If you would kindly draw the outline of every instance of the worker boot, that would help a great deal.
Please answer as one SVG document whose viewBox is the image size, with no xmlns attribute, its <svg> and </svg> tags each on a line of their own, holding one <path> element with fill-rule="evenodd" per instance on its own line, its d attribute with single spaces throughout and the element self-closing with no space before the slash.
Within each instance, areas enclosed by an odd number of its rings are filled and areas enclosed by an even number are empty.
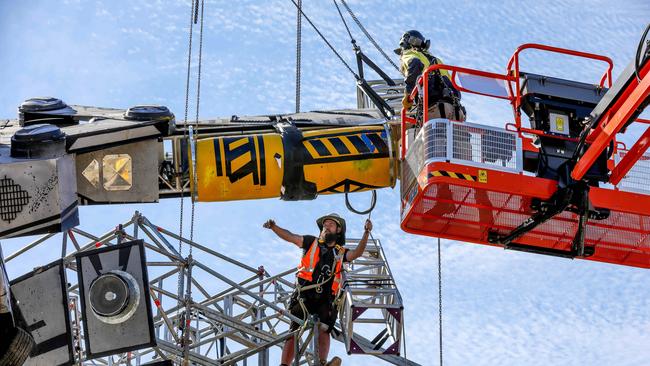
<svg viewBox="0 0 650 366">
<path fill-rule="evenodd" d="M 342 364 L 342 360 L 338 357 L 333 357 L 330 361 L 325 364 L 325 366 L 339 366 Z"/>
</svg>

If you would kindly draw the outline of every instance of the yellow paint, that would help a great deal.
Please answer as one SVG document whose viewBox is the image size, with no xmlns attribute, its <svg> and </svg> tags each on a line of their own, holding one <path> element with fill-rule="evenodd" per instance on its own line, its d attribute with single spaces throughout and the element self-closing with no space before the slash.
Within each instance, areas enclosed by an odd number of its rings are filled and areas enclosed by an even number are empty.
<svg viewBox="0 0 650 366">
<path fill-rule="evenodd" d="M 307 181 L 315 183 L 319 192 L 329 189 L 338 185 L 347 179 L 354 182 L 358 182 L 362 187 L 370 186 L 375 187 L 392 187 L 394 184 L 390 177 L 390 163 L 388 158 L 382 159 L 374 159 L 371 161 L 354 161 L 320 164 L 305 165 L 304 169 L 305 177 Z M 354 185 L 350 186 L 350 191 L 364 191 L 369 188 L 363 188 L 359 189 L 359 185 Z M 373 169 L 359 169 L 358 165 L 364 165 L 366 164 Z M 338 192 L 343 193 L 345 187 L 342 185 L 335 189 Z M 321 194 L 328 194 L 332 192 L 324 192 Z"/>
<path fill-rule="evenodd" d="M 487 183 L 488 181 L 488 174 L 487 170 L 478 170 L 478 181 L 481 183 Z"/>
<path fill-rule="evenodd" d="M 198 201 L 220 201 L 267 198 L 275 197 L 279 195 L 282 180 L 284 163 L 282 144 L 280 136 L 276 134 L 266 134 L 262 136 L 265 158 L 261 159 L 259 155 L 260 147 L 255 139 L 253 144 L 256 159 L 253 163 L 260 179 L 256 185 L 252 173 L 246 175 L 237 181 L 231 182 L 226 170 L 226 150 L 224 142 L 226 137 L 213 138 L 197 141 L 197 185 Z M 232 169 L 231 175 L 251 161 L 253 154 L 248 151 L 231 159 Z M 230 150 L 248 144 L 249 135 L 228 144 Z M 219 147 L 221 159 L 221 175 L 217 175 L 218 170 L 216 166 L 215 139 Z M 265 169 L 266 184 L 262 186 L 262 165 Z M 280 167 L 274 156 L 276 152 L 280 157 Z"/>
<path fill-rule="evenodd" d="M 556 130 L 559 131 L 563 132 L 564 130 L 564 119 L 561 117 L 556 117 Z"/>
<path fill-rule="evenodd" d="M 354 167 L 360 171 L 363 172 L 369 170 L 372 166 L 372 160 L 368 159 L 364 160 L 362 160 L 354 161 Z"/>
<path fill-rule="evenodd" d="M 283 141 L 279 134 L 264 134 L 251 136 L 221 137 L 198 140 L 196 156 L 197 194 L 198 201 L 220 201 L 280 197 L 285 166 Z M 384 131 L 383 126 L 360 126 L 307 131 L 303 133 L 303 145 L 309 156 L 303 167 L 305 181 L 315 183 L 318 191 L 332 190 L 343 192 L 347 181 L 349 191 L 365 190 L 375 187 L 393 187 L 395 182 L 395 173 L 391 174 L 391 164 L 390 157 L 372 157 L 357 150 L 348 137 L 355 136 L 361 138 L 364 133 L 381 135 Z M 337 136 L 350 152 L 340 155 L 334 146 L 327 138 Z M 316 138 L 327 148 L 328 154 L 321 156 L 308 140 Z M 226 169 L 226 159 L 230 159 L 232 170 L 228 176 Z M 239 156 L 231 152 L 227 158 L 226 151 L 241 148 Z M 260 174 L 260 181 L 256 184 L 253 178 L 253 172 Z M 217 168 L 216 155 L 221 156 L 221 167 Z M 266 184 L 262 184 L 262 171 L 266 172 Z M 243 171 L 248 168 L 254 155 L 252 169 Z M 264 151 L 263 158 L 259 156 L 261 147 Z M 258 145 L 260 136 L 263 142 L 263 146 Z M 238 180 L 232 181 L 237 178 L 237 173 L 242 173 Z M 276 159 L 275 155 L 280 157 L 280 165 Z M 215 144 L 218 148 L 218 154 L 215 154 Z M 382 139 L 387 145 L 392 142 Z M 335 161 L 342 158 L 346 161 Z"/>
<path fill-rule="evenodd" d="M 246 138 L 242 138 L 240 139 L 239 139 L 229 143 L 228 146 L 230 150 L 233 150 L 241 146 L 245 145 L 248 141 L 248 139 Z"/>
</svg>

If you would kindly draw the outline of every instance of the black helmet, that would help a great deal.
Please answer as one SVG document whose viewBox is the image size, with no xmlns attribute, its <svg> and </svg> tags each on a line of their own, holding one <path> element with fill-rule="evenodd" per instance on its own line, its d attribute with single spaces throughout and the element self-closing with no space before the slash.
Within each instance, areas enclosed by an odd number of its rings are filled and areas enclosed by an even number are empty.
<svg viewBox="0 0 650 366">
<path fill-rule="evenodd" d="M 401 38 L 399 44 L 400 47 L 394 50 L 395 53 L 399 55 L 401 54 L 402 50 L 406 49 L 415 48 L 426 50 L 430 47 L 430 40 L 426 40 L 420 32 L 416 30 L 409 30 L 404 33 Z"/>
<path fill-rule="evenodd" d="M 341 228 L 341 232 L 338 235 L 336 243 L 343 246 L 345 243 L 346 221 L 342 217 L 335 213 L 331 213 L 331 214 L 323 216 L 317 219 L 316 222 L 320 231 L 324 230 L 323 229 L 323 224 L 325 220 L 331 220 L 337 223 L 337 225 Z"/>
</svg>

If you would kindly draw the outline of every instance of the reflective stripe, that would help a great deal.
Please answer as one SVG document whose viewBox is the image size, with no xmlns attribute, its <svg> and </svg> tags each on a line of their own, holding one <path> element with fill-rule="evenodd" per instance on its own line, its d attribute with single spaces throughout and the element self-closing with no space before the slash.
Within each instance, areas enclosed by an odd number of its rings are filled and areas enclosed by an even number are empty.
<svg viewBox="0 0 650 366">
<path fill-rule="evenodd" d="M 401 62 L 402 74 L 406 73 L 408 67 L 408 63 L 414 58 L 416 58 L 420 60 L 424 66 L 423 70 L 430 66 L 430 62 L 426 56 L 421 52 L 414 49 L 408 49 L 403 52 L 401 56 Z M 450 75 L 448 70 L 443 69 L 439 69 L 440 74 L 447 77 L 447 78 L 451 79 Z M 436 64 L 443 64 L 444 62 L 439 58 L 433 57 L 437 60 Z"/>
<path fill-rule="evenodd" d="M 342 277 L 342 266 L 345 254 L 345 252 L 341 247 L 337 246 L 337 250 L 338 249 L 343 252 L 343 254 L 335 257 L 336 264 L 335 268 L 335 272 L 334 279 L 332 285 L 332 293 L 335 297 L 337 295 L 340 289 L 340 285 Z"/>
<path fill-rule="evenodd" d="M 316 250 L 318 246 L 317 245 L 317 239 L 315 239 L 310 248 L 311 253 L 309 261 L 309 265 L 308 272 L 312 273 L 314 271 L 315 267 L 315 255 L 317 250 Z"/>
<path fill-rule="evenodd" d="M 313 273 L 318 260 L 317 256 L 319 252 L 319 249 L 316 238 L 312 243 L 310 247 L 303 257 L 299 266 L 297 276 L 308 281 L 313 281 Z"/>
<path fill-rule="evenodd" d="M 308 250 L 303 257 L 300 265 L 298 269 L 297 277 L 313 282 L 313 273 L 318 261 L 320 258 L 318 256 L 320 252 L 317 239 L 315 239 Z M 345 251 L 341 246 L 337 245 L 335 250 L 337 250 L 340 255 L 335 255 L 335 261 L 334 278 L 332 284 L 332 292 L 335 296 L 339 292 L 342 275 L 341 274 Z"/>
<path fill-rule="evenodd" d="M 401 56 L 401 60 L 402 74 L 406 73 L 408 67 L 408 63 L 415 58 L 419 59 L 424 66 L 423 69 L 429 68 L 430 63 L 426 56 L 420 52 L 413 49 L 408 49 L 403 52 Z"/>
</svg>

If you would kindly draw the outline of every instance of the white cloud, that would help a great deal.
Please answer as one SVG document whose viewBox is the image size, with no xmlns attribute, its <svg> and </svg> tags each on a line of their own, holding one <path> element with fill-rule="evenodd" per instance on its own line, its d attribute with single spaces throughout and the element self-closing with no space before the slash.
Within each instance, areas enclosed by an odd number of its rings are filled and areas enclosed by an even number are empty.
<svg viewBox="0 0 650 366">
<path fill-rule="evenodd" d="M 634 365 L 647 363 L 649 318 L 648 271 L 590 262 L 562 260 L 443 240 L 445 363 L 449 365 L 583 365 Z M 101 8 L 89 2 L 65 1 L 61 5 L 42 2 L 37 5 L 0 3 L 1 78 L 4 87 L 0 91 L 0 118 L 14 117 L 17 104 L 27 97 L 46 94 L 62 97 L 66 102 L 119 108 L 152 101 L 168 105 L 179 117 L 183 111 L 189 6 L 186 1 L 133 4 L 127 1 L 105 3 Z M 419 28 L 432 40 L 432 50 L 448 63 L 503 73 L 509 56 L 522 43 L 535 42 L 605 54 L 614 59 L 616 76 L 632 57 L 642 29 L 650 15 L 650 6 L 644 1 L 613 2 L 601 0 L 586 4 L 580 1 L 524 2 L 510 0 L 477 2 L 349 1 L 350 5 L 373 36 L 389 53 L 405 29 Z M 201 110 L 204 117 L 288 112 L 294 110 L 295 44 L 295 9 L 289 1 L 206 2 Z M 258 227 L 271 216 L 293 231 L 306 234 L 315 232 L 314 218 L 325 212 L 343 211 L 343 197 L 322 197 L 312 202 L 288 203 L 273 200 L 197 205 L 196 239 L 251 265 L 262 265 L 274 272 L 296 265 L 300 253 Z M 399 228 L 399 190 L 380 191 L 378 207 L 373 213 L 375 236 L 381 239 L 404 299 L 409 357 L 423 365 L 437 364 L 437 256 L 436 239 L 405 234 Z M 304 20 L 302 105 L 304 110 L 355 106 L 354 80 Z M 82 227 L 99 231 L 110 230 L 114 224 L 105 222 L 105 217 L 127 218 L 138 208 L 154 221 L 172 227 L 178 226 L 178 202 L 173 200 L 154 205 L 82 207 Z M 598 79 L 602 65 L 531 53 L 525 60 L 526 70 L 586 80 Z M 355 69 L 348 37 L 331 2 L 305 2 L 305 11 Z M 497 112 L 489 102 L 465 96 L 471 121 L 498 125 L 511 118 L 507 106 Z M 394 72 L 350 20 L 352 32 L 364 51 L 393 76 Z M 35 255 L 33 260 L 11 267 L 12 275 L 27 271 L 45 260 Z M 346 213 L 352 233 L 360 233 L 363 218 Z M 376 360 L 357 356 L 344 359 L 347 365 L 366 365 Z M 15 251 L 25 240 L 9 240 L 2 243 L 5 254 Z M 24 24 L 31 19 L 49 19 L 43 23 Z"/>
</svg>

